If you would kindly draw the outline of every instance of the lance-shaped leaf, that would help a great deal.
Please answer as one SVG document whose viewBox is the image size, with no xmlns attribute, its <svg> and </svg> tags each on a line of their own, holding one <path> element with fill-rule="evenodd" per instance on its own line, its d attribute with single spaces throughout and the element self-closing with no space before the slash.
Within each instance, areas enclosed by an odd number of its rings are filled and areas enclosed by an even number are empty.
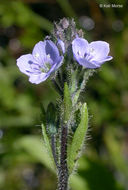
<svg viewBox="0 0 128 190">
<path fill-rule="evenodd" d="M 50 103 L 48 106 L 46 116 L 47 126 L 47 130 L 50 135 L 56 134 L 57 130 L 56 125 L 55 119 L 56 121 L 56 111 L 55 107 L 53 103 Z"/>
<path fill-rule="evenodd" d="M 78 70 L 74 71 L 71 73 L 71 94 L 72 94 L 76 91 L 77 87 L 77 73 L 78 75 L 77 71 Z"/>
<path fill-rule="evenodd" d="M 80 95 L 80 91 L 81 93 L 80 89 L 78 90 L 77 90 L 73 97 L 73 100 L 72 101 L 74 106 L 76 104 Z"/>
<path fill-rule="evenodd" d="M 47 135 L 45 126 L 43 124 L 40 126 L 42 126 L 43 140 L 43 142 L 46 148 L 47 152 L 49 156 L 50 161 L 52 169 L 55 170 L 56 170 L 56 168 L 54 160 L 52 153 L 51 145 L 49 141 L 49 139 Z"/>
<path fill-rule="evenodd" d="M 40 106 L 41 106 L 41 120 L 45 126 L 46 124 L 46 113 L 44 107 L 42 102 Z"/>
<path fill-rule="evenodd" d="M 69 89 L 67 83 L 65 83 L 64 86 L 64 122 L 66 122 L 67 123 L 69 119 L 71 112 L 72 107 L 72 103 Z"/>
<path fill-rule="evenodd" d="M 84 142 L 88 126 L 88 114 L 87 107 L 86 103 L 84 103 L 81 108 L 81 118 L 80 123 L 77 128 L 75 132 L 70 146 L 69 145 L 68 154 L 68 163 L 69 173 L 71 174 L 73 170 L 80 155 L 81 150 L 84 144 Z"/>
</svg>

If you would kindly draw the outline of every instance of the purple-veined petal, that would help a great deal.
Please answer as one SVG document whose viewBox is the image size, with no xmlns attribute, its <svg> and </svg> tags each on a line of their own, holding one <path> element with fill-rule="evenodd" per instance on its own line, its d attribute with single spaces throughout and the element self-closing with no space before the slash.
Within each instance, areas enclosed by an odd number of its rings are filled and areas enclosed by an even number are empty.
<svg viewBox="0 0 128 190">
<path fill-rule="evenodd" d="M 29 73 L 33 71 L 31 67 L 31 64 L 36 60 L 34 60 L 32 55 L 30 54 L 25 54 L 27 55 L 20 56 L 17 60 L 17 66 L 18 66 L 20 71 L 25 74 L 29 76 L 31 74 Z"/>
<path fill-rule="evenodd" d="M 32 83 L 38 84 L 44 81 L 56 70 L 61 66 L 63 60 L 63 56 L 60 57 L 58 62 L 54 64 L 48 72 L 48 73 L 33 74 L 30 75 L 29 81 Z"/>
<path fill-rule="evenodd" d="M 93 41 L 95 42 L 91 42 L 89 45 L 89 50 L 91 55 L 93 56 L 93 60 L 98 61 L 96 62 L 100 62 L 100 61 L 105 59 L 108 55 L 110 50 L 109 45 L 107 42 L 101 41 Z"/>
<path fill-rule="evenodd" d="M 91 68 L 89 69 L 98 68 L 101 66 L 96 63 L 89 62 L 89 61 L 84 58 L 78 58 L 77 60 L 79 64 L 85 67 L 86 68 Z"/>
<path fill-rule="evenodd" d="M 50 55 L 50 58 L 54 61 L 52 62 L 57 62 L 60 55 L 59 56 L 59 51 L 57 47 L 51 40 L 47 40 L 46 42 L 45 51 L 47 55 Z"/>
<path fill-rule="evenodd" d="M 96 60 L 97 64 L 99 64 L 100 65 L 107 61 L 109 61 L 113 59 L 113 57 L 112 56 L 108 56 L 103 60 L 97 62 Z"/>
<path fill-rule="evenodd" d="M 47 73 L 43 73 L 39 74 L 35 75 L 37 74 L 31 74 L 29 78 L 29 80 L 31 83 L 38 84 L 46 80 L 49 76 Z"/>
<path fill-rule="evenodd" d="M 56 70 L 62 65 L 64 57 L 62 56 L 60 56 L 57 63 L 56 64 L 55 70 L 56 68 Z"/>
<path fill-rule="evenodd" d="M 77 58 L 79 57 L 83 58 L 81 57 L 84 57 L 85 53 L 87 53 L 88 49 L 88 41 L 82 38 L 75 38 L 72 42 L 72 48 L 75 59 L 77 56 Z"/>
<path fill-rule="evenodd" d="M 37 60 L 39 64 L 43 64 L 47 58 L 46 52 L 45 49 L 46 45 L 46 41 L 43 42 L 41 41 L 39 42 L 35 45 L 33 49 L 32 54 L 35 60 Z"/>
<path fill-rule="evenodd" d="M 58 61 L 58 62 L 55 63 L 51 68 L 47 74 L 49 75 L 59 68 L 62 64 L 64 57 L 62 56 L 61 55 Z"/>
</svg>

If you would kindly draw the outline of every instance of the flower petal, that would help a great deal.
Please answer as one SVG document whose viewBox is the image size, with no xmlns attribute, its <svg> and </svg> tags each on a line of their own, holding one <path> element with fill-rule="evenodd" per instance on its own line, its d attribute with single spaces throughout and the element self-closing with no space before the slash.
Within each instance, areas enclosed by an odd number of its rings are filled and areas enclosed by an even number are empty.
<svg viewBox="0 0 128 190">
<path fill-rule="evenodd" d="M 46 80 L 49 76 L 47 73 L 40 73 L 42 74 L 34 75 L 36 74 L 31 74 L 29 78 L 29 80 L 31 83 L 38 84 Z"/>
<path fill-rule="evenodd" d="M 17 66 L 18 66 L 20 71 L 25 74 L 29 76 L 30 74 L 31 71 L 32 73 L 31 63 L 35 62 L 34 61 L 33 56 L 30 54 L 25 54 L 27 55 L 20 56 L 17 60 Z"/>
<path fill-rule="evenodd" d="M 63 56 L 60 56 L 57 63 L 55 68 L 56 70 L 62 65 L 64 58 Z"/>
<path fill-rule="evenodd" d="M 92 53 L 91 53 L 93 57 L 92 59 L 95 61 L 100 62 L 102 61 L 100 60 L 105 60 L 108 55 L 110 50 L 109 45 L 107 42 L 101 41 L 93 41 L 95 42 L 91 42 L 89 45 L 89 49 L 93 50 L 92 51 Z"/>
<path fill-rule="evenodd" d="M 107 61 L 109 61 L 113 59 L 113 57 L 112 56 L 108 56 L 103 60 L 102 60 L 99 62 L 97 63 L 101 64 Z"/>
<path fill-rule="evenodd" d="M 89 69 L 98 68 L 101 66 L 99 65 L 98 64 L 94 62 L 94 63 L 88 61 L 84 58 L 78 58 L 77 60 L 79 64 L 85 67 L 86 68 L 91 68 Z"/>
<path fill-rule="evenodd" d="M 37 61 L 40 65 L 45 62 L 45 61 L 47 58 L 45 49 L 46 43 L 46 41 L 43 42 L 41 41 L 39 42 L 35 45 L 33 49 L 32 54 L 35 60 L 37 60 Z"/>
<path fill-rule="evenodd" d="M 49 77 L 51 74 L 52 73 L 59 68 L 62 64 L 64 57 L 62 56 L 60 56 L 58 62 L 55 63 L 51 68 L 47 74 L 48 74 Z"/>
<path fill-rule="evenodd" d="M 50 58 L 54 61 L 52 62 L 57 62 L 59 57 L 59 51 L 57 47 L 51 40 L 47 40 L 46 42 L 45 51 L 47 55 L 50 55 Z"/>
<path fill-rule="evenodd" d="M 73 53 L 75 58 L 82 57 L 84 57 L 85 54 L 88 50 L 88 41 L 82 38 L 75 38 L 72 42 L 72 47 Z"/>
</svg>

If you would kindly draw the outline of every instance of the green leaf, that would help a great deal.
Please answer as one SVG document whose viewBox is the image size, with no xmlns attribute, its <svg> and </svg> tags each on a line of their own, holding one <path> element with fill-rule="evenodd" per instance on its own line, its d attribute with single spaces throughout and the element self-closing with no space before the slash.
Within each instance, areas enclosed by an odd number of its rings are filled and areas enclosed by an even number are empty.
<svg viewBox="0 0 128 190">
<path fill-rule="evenodd" d="M 74 71 L 71 73 L 71 88 L 70 86 L 71 90 L 70 89 L 71 93 L 72 94 L 76 91 L 77 87 L 77 73 L 78 75 L 77 71 L 78 70 Z"/>
<path fill-rule="evenodd" d="M 42 126 L 43 140 L 45 147 L 47 151 L 47 155 L 48 154 L 52 169 L 55 171 L 56 171 L 56 168 L 53 156 L 50 141 L 49 143 L 49 139 L 46 132 L 45 126 L 43 124 L 40 126 Z"/>
<path fill-rule="evenodd" d="M 41 105 L 41 119 L 44 125 L 46 125 L 46 113 L 42 102 Z"/>
<path fill-rule="evenodd" d="M 72 106 L 72 102 L 69 90 L 67 83 L 65 83 L 64 86 L 64 122 L 66 122 L 67 123 L 69 119 L 71 112 Z"/>
<path fill-rule="evenodd" d="M 76 164 L 76 160 L 77 161 L 83 145 L 84 144 L 85 136 L 87 131 L 88 125 L 88 114 L 87 107 L 86 103 L 84 103 L 81 108 L 81 119 L 80 123 L 77 128 L 75 132 L 70 146 L 68 150 L 68 163 L 69 173 L 71 174 Z"/>
<path fill-rule="evenodd" d="M 56 111 L 55 107 L 53 103 L 50 103 L 48 106 L 46 116 L 47 120 L 47 124 L 48 128 L 47 126 L 48 133 L 51 134 L 49 135 L 56 134 L 57 130 L 56 125 L 55 119 L 56 121 Z"/>
<path fill-rule="evenodd" d="M 78 90 L 77 91 L 74 96 L 73 99 L 73 104 L 74 106 L 77 102 L 80 95 L 80 91 L 81 93 L 80 89 Z"/>
</svg>

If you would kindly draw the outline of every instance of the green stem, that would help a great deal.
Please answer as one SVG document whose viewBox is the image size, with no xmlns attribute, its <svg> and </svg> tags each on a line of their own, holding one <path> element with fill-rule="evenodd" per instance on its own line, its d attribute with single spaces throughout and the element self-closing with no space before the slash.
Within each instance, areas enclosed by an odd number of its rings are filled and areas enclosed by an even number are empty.
<svg viewBox="0 0 128 190">
<path fill-rule="evenodd" d="M 68 131 L 66 126 L 62 126 L 61 137 L 61 148 L 60 152 L 61 150 L 60 157 L 60 165 L 58 173 L 58 189 L 56 190 L 68 190 L 68 180 L 69 176 L 68 174 L 67 159 L 67 141 Z"/>
</svg>

